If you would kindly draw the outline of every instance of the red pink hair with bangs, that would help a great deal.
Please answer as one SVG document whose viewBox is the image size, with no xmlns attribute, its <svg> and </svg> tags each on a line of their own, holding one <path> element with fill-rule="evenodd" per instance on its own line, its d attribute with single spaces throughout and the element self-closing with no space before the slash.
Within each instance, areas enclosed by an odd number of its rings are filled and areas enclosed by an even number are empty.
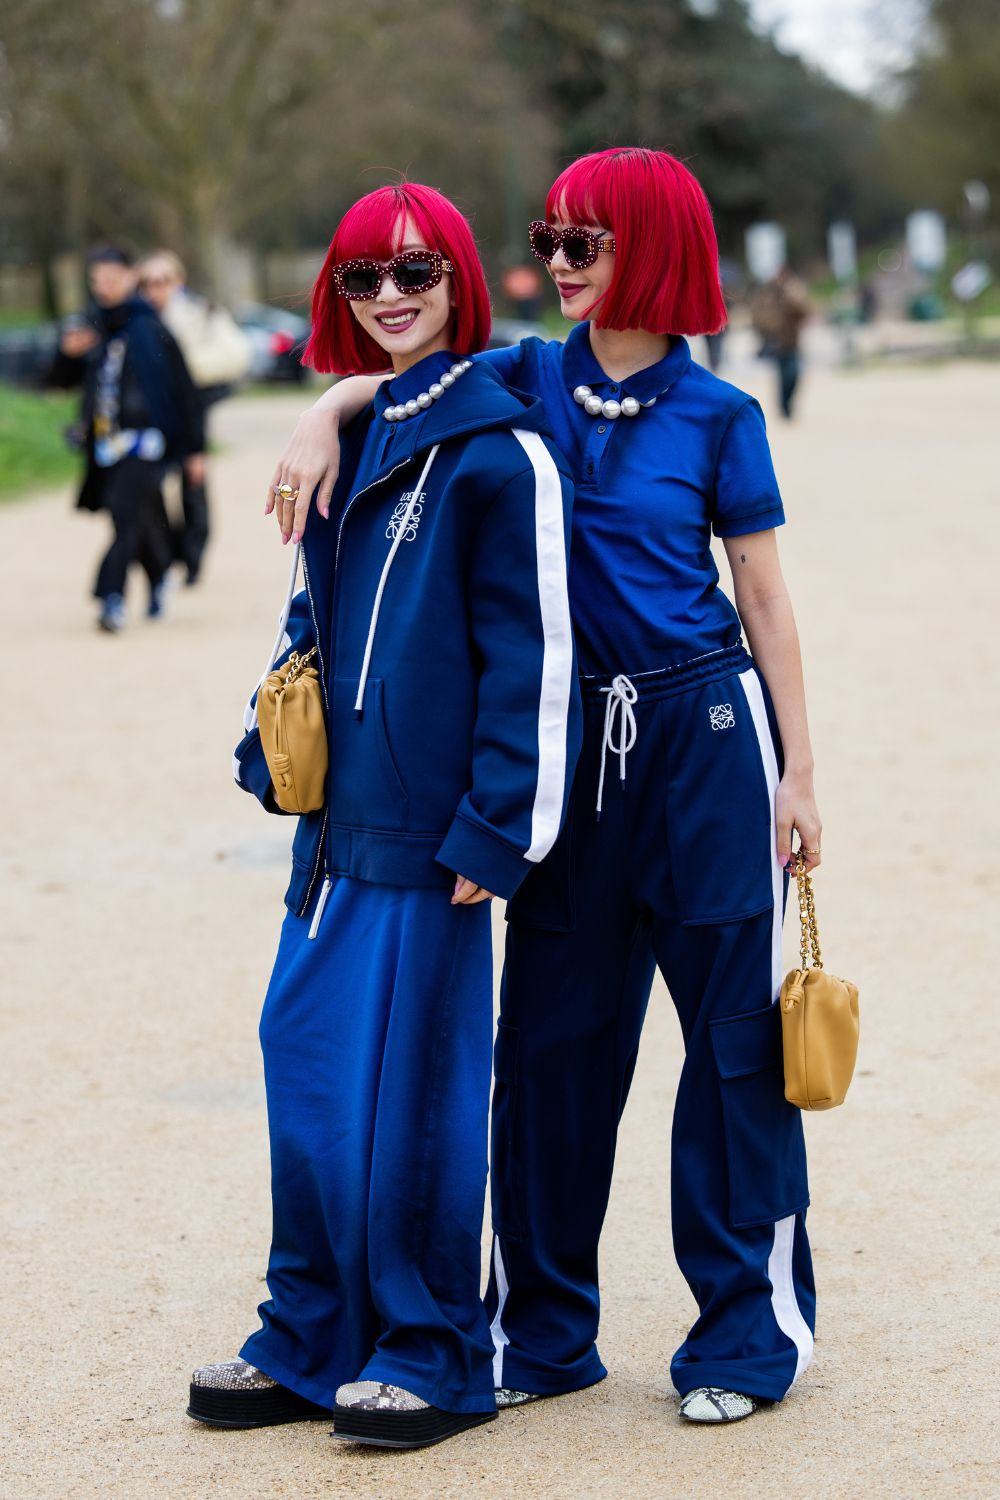
<svg viewBox="0 0 1000 1500">
<path fill-rule="evenodd" d="M 614 272 L 607 293 L 589 310 L 597 326 L 618 330 L 641 329 L 652 333 L 690 335 L 715 333 L 728 321 L 719 279 L 717 242 L 709 203 L 697 179 L 677 158 L 665 152 L 640 148 L 614 148 L 579 158 L 559 174 L 546 199 L 546 219 L 581 225 L 598 225 L 611 231 L 616 245 Z"/>
<path fill-rule="evenodd" d="M 469 222 L 449 200 L 434 188 L 412 182 L 380 188 L 360 199 L 346 212 L 334 235 L 312 293 L 312 332 L 302 362 L 321 372 L 343 375 L 384 372 L 389 366 L 389 356 L 357 322 L 346 298 L 337 295 L 332 272 L 336 264 L 361 255 L 388 262 L 402 247 L 407 217 L 411 218 L 425 248 L 437 250 L 453 264 L 452 285 L 453 314 L 449 345 L 456 354 L 467 355 L 486 347 L 492 321 L 487 283 Z"/>
</svg>

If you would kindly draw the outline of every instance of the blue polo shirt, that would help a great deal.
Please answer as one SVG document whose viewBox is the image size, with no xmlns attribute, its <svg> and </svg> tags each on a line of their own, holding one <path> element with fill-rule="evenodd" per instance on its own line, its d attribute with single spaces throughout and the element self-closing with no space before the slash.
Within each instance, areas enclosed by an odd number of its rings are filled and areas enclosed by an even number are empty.
<svg viewBox="0 0 1000 1500">
<path fill-rule="evenodd" d="M 678 337 L 663 360 L 618 383 L 609 379 L 591 352 L 588 323 L 575 326 L 565 343 L 528 338 L 516 346 L 479 355 L 493 364 L 508 385 L 542 398 L 552 431 L 574 474 L 575 490 L 569 592 L 582 674 L 639 673 L 669 667 L 738 643 L 742 632 L 737 611 L 722 591 L 710 547 L 711 535 L 730 538 L 782 525 L 785 517 L 758 402 L 692 361 L 687 341 Z M 604 399 L 634 396 L 642 402 L 657 401 L 633 418 L 589 417 L 571 393 L 583 383 Z"/>
</svg>

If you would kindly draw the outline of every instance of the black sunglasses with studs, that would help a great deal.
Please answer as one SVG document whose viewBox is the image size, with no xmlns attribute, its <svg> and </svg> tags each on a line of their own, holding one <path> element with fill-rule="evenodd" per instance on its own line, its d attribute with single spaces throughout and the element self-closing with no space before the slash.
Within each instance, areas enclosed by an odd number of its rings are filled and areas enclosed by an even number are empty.
<svg viewBox="0 0 1000 1500">
<path fill-rule="evenodd" d="M 428 292 L 439 284 L 444 274 L 453 272 L 454 266 L 436 250 L 411 250 L 403 252 L 386 263 L 369 257 L 354 258 L 338 264 L 333 269 L 334 286 L 338 294 L 352 301 L 369 301 L 377 298 L 386 274 L 390 277 L 399 292 L 403 294 Z"/>
<path fill-rule="evenodd" d="M 614 253 L 615 241 L 607 237 L 608 231 L 597 233 L 583 227 L 571 226 L 564 229 L 558 229 L 543 221 L 533 221 L 528 228 L 529 244 L 534 257 L 544 263 L 549 265 L 561 247 L 567 263 L 572 269 L 582 270 L 594 265 L 600 253 Z"/>
</svg>

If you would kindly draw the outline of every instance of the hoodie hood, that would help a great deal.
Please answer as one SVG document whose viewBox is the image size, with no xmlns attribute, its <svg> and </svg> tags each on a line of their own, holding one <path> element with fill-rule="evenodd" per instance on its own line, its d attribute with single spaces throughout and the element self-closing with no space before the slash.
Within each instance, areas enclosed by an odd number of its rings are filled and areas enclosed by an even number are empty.
<svg viewBox="0 0 1000 1500">
<path fill-rule="evenodd" d="M 488 364 L 476 360 L 422 416 L 403 420 L 397 426 L 398 438 L 380 473 L 450 440 L 480 432 L 515 428 L 551 437 L 540 398 L 508 388 Z M 445 353 L 431 355 L 401 375 L 379 387 L 373 400 L 374 420 L 383 422 L 385 410 L 425 390 L 458 360 L 455 355 Z"/>
</svg>

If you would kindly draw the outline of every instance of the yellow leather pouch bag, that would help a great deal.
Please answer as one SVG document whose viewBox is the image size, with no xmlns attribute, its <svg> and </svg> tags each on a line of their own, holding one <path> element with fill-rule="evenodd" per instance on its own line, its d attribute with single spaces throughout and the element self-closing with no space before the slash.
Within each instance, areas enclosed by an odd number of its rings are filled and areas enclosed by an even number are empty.
<svg viewBox="0 0 1000 1500">
<path fill-rule="evenodd" d="M 811 880 L 801 853 L 796 856 L 796 878 L 799 904 L 801 968 L 791 970 L 784 980 L 780 994 L 786 1100 L 803 1110 L 823 1110 L 842 1104 L 854 1073 L 859 1039 L 858 988 L 852 983 L 825 972 L 820 950 Z"/>
<path fill-rule="evenodd" d="M 314 646 L 304 657 L 293 652 L 283 666 L 268 673 L 258 690 L 257 709 L 261 745 L 271 776 L 275 799 L 282 810 L 297 814 L 318 810 L 324 805 L 328 752 L 322 689 L 317 670 L 311 663 L 317 651 Z"/>
</svg>

